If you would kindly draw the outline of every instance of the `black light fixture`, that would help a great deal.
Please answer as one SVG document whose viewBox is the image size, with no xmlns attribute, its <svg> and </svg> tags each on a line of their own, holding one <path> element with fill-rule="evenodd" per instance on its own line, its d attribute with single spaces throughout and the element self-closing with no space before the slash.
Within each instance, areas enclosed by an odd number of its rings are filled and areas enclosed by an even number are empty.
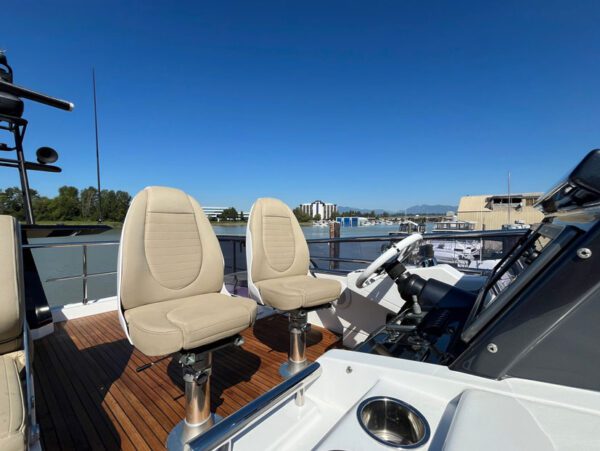
<svg viewBox="0 0 600 451">
<path fill-rule="evenodd" d="M 37 149 L 36 153 L 37 161 L 41 164 L 51 164 L 57 161 L 59 156 L 56 150 L 50 147 L 45 146 Z"/>
</svg>

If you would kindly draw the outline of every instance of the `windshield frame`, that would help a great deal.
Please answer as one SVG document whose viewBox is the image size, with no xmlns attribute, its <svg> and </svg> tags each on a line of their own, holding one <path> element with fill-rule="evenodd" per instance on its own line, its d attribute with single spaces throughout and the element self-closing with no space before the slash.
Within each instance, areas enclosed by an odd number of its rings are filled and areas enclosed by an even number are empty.
<svg viewBox="0 0 600 451">
<path fill-rule="evenodd" d="M 579 229 L 572 226 L 554 224 L 549 222 L 541 224 L 521 238 L 504 258 L 497 265 L 482 288 L 481 288 L 461 334 L 461 339 L 467 343 L 473 339 L 500 311 L 504 309 L 519 292 L 559 253 L 579 234 Z M 535 242 L 540 237 L 549 238 L 550 242 L 546 245 L 538 257 L 505 288 L 497 295 L 493 302 L 482 308 L 487 294 L 506 271 L 510 269 Z"/>
</svg>

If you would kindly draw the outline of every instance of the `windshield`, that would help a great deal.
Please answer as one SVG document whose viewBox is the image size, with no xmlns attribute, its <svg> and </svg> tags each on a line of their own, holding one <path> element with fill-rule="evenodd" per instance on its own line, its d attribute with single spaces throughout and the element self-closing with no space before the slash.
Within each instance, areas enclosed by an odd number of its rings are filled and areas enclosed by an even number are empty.
<svg viewBox="0 0 600 451">
<path fill-rule="evenodd" d="M 554 258 L 569 241 L 575 237 L 577 233 L 573 227 L 549 223 L 544 223 L 533 229 L 520 239 L 514 247 L 496 267 L 479 294 L 467 321 L 465 328 L 461 336 L 464 341 L 468 341 L 472 338 L 508 304 L 543 268 L 550 261 Z"/>
</svg>

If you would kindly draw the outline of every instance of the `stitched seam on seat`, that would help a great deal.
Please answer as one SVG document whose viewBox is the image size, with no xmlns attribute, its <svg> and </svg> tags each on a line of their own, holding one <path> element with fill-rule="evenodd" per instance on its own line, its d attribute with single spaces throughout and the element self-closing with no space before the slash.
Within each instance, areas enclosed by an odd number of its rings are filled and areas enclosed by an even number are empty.
<svg viewBox="0 0 600 451">
<path fill-rule="evenodd" d="M 233 321 L 235 319 L 225 319 L 225 320 L 210 324 L 205 326 L 204 329 L 208 328 L 229 322 L 229 321 Z M 167 320 L 172 324 L 177 327 L 181 330 L 183 331 L 183 329 L 176 323 L 174 323 L 167 315 Z"/>
<path fill-rule="evenodd" d="M 3 356 L 2 359 L 2 365 L 4 374 L 5 388 L 8 399 L 8 427 L 6 431 L 4 431 L 3 435 L 6 434 L 5 436 L 9 436 L 12 429 L 12 417 L 11 413 L 12 411 L 11 398 L 10 389 L 9 391 L 8 372 L 6 366 L 6 360 Z"/>
<path fill-rule="evenodd" d="M 213 335 L 215 335 L 219 336 L 226 335 L 225 336 L 236 333 L 240 328 L 239 327 L 235 327 L 218 333 Z M 210 341 L 211 337 L 210 336 L 206 337 L 205 337 L 198 340 L 190 340 L 190 342 L 199 341 L 201 342 Z"/>
<path fill-rule="evenodd" d="M 8 378 L 8 372 L 6 366 L 6 361 L 3 357 L 3 362 L 4 374 L 6 385 L 6 391 L 8 398 L 8 402 L 9 410 L 8 408 L 9 418 L 9 422 L 7 431 L 6 432 L 8 436 L 12 430 L 12 414 L 11 416 L 12 409 L 11 400 L 12 398 L 10 392 Z"/>
<path fill-rule="evenodd" d="M 314 304 L 320 302 L 326 301 L 327 300 L 331 300 L 331 297 L 329 296 L 323 296 L 323 297 L 315 299 L 315 300 L 310 303 L 310 304 Z M 303 302 L 303 305 L 306 305 L 306 298 Z M 336 297 L 337 299 L 337 296 Z M 335 301 L 335 298 L 334 299 Z"/>
<path fill-rule="evenodd" d="M 16 361 L 11 358 L 11 362 L 14 369 L 15 374 L 18 385 L 17 384 L 18 393 L 20 400 L 20 405 L 19 403 L 21 418 L 21 425 L 19 426 L 19 430 L 23 429 L 24 427 L 26 412 L 24 412 L 24 402 L 22 388 L 20 381 L 19 373 L 17 368 Z"/>
<path fill-rule="evenodd" d="M 181 334 L 181 329 L 179 328 L 180 330 L 164 332 L 157 331 L 153 330 L 149 330 L 141 326 L 134 324 L 129 323 L 129 328 L 134 328 L 139 330 L 139 331 L 151 334 L 159 335 L 180 334 Z"/>
</svg>

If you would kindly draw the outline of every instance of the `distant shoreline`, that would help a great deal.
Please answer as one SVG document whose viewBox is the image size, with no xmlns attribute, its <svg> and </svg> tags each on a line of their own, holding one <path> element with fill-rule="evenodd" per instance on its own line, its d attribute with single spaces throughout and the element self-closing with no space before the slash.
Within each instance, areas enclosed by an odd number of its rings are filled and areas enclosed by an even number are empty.
<svg viewBox="0 0 600 451">
<path fill-rule="evenodd" d="M 106 221 L 100 222 L 102 223 L 92 221 L 80 220 L 51 221 L 47 220 L 42 220 L 40 221 L 36 221 L 36 225 L 65 225 L 69 226 L 92 225 L 106 225 L 115 228 L 122 228 L 123 222 Z"/>
<path fill-rule="evenodd" d="M 36 225 L 66 225 L 70 226 L 89 225 L 96 225 L 100 224 L 109 226 L 113 228 L 122 229 L 123 223 L 121 222 L 107 221 L 99 223 L 98 222 L 81 220 L 74 220 L 56 221 L 42 220 L 40 221 L 36 221 Z M 215 226 L 224 227 L 233 227 L 246 226 L 248 221 L 228 221 L 216 222 L 210 221 L 211 225 Z M 299 224 L 302 226 L 310 226 L 314 223 L 310 222 L 303 222 Z"/>
</svg>

